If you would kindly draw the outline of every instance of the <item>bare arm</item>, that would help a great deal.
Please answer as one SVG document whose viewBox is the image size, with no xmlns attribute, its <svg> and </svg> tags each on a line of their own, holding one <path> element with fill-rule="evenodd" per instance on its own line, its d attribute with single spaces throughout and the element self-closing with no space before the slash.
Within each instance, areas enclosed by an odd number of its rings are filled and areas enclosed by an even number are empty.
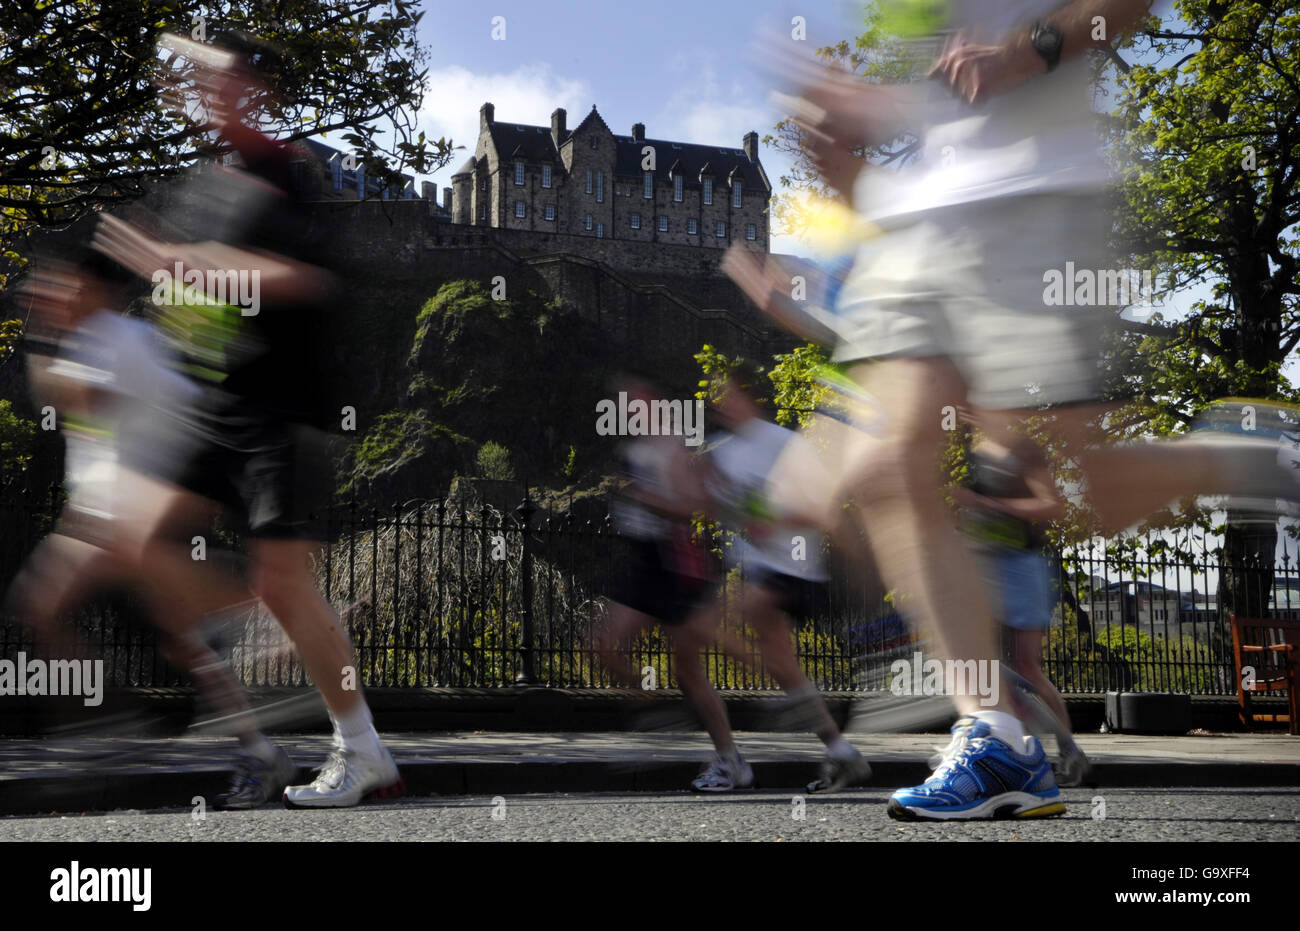
<svg viewBox="0 0 1300 931">
<path fill-rule="evenodd" d="M 322 297 L 329 291 L 331 276 L 324 269 L 279 255 L 210 241 L 191 244 L 170 243 L 154 239 L 122 220 L 106 215 L 101 218 L 92 242 L 93 247 L 145 278 L 150 278 L 158 270 L 170 271 L 177 261 L 186 269 L 256 272 L 261 301 L 311 301 Z"/>
<path fill-rule="evenodd" d="M 1065 517 L 1065 499 L 1060 495 L 1046 467 L 1028 471 L 1024 476 L 1025 483 L 1031 493 L 1028 497 L 1005 498 L 982 495 L 964 487 L 955 488 L 954 497 L 959 504 L 968 507 L 975 507 L 995 511 L 1022 520 L 1036 522 L 1045 522 Z"/>
<path fill-rule="evenodd" d="M 735 243 L 724 256 L 720 267 L 764 313 L 773 318 L 780 326 L 800 337 L 822 345 L 834 345 L 838 336 L 833 329 L 807 310 L 799 307 L 784 291 L 790 282 L 773 262 L 762 263 L 749 249 Z"/>
<path fill-rule="evenodd" d="M 1047 72 L 1047 62 L 1033 47 L 1031 26 L 1026 25 L 992 43 L 964 30 L 950 39 L 931 70 L 930 77 L 948 84 L 954 92 L 973 103 L 1006 93 Z M 1064 62 L 1080 57 L 1090 49 L 1107 46 L 1116 37 L 1133 29 L 1147 13 L 1151 0 L 1075 0 L 1044 18 L 1041 22 L 1060 31 L 1062 38 L 1060 61 Z"/>
</svg>

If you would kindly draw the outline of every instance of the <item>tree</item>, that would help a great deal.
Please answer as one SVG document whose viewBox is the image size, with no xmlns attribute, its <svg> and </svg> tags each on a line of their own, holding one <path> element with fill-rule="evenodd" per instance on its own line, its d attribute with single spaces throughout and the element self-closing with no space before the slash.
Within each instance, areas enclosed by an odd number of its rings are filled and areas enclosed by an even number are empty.
<svg viewBox="0 0 1300 931">
<path fill-rule="evenodd" d="M 1115 105 L 1109 121 L 1109 151 L 1118 169 L 1122 205 L 1116 216 L 1117 242 L 1130 267 L 1154 270 L 1172 292 L 1196 284 L 1210 284 L 1211 298 L 1197 301 L 1184 319 L 1123 323 L 1127 336 L 1119 352 L 1132 367 L 1126 376 L 1141 394 L 1121 415 L 1132 432 L 1167 434 L 1186 431 L 1199 409 L 1224 396 L 1285 400 L 1300 398 L 1281 371 L 1299 341 L 1300 249 L 1294 230 L 1300 218 L 1300 16 L 1292 3 L 1178 0 L 1173 19 L 1142 31 L 1131 45 L 1135 62 L 1113 53 Z M 1221 575 L 1220 597 L 1227 608 L 1255 617 L 1266 614 L 1276 545 L 1275 521 L 1230 509 L 1224 532 L 1224 561 L 1231 567 Z"/>
<path fill-rule="evenodd" d="M 0 282 L 22 264 L 21 239 L 32 231 L 63 227 L 93 210 L 139 197 L 147 181 L 174 176 L 202 157 L 221 153 L 203 129 L 160 104 L 153 82 L 165 65 L 154 44 L 166 30 L 203 41 L 224 29 L 240 30 L 280 50 L 270 78 L 282 95 L 257 101 L 256 114 L 285 141 L 336 132 L 371 176 L 391 183 L 406 166 L 417 172 L 434 171 L 451 159 L 452 143 L 414 134 L 414 120 L 423 99 L 427 54 L 416 38 L 421 14 L 412 0 L 218 0 L 199 9 L 171 0 L 11 0 L 0 6 L 0 248 Z"/>
</svg>

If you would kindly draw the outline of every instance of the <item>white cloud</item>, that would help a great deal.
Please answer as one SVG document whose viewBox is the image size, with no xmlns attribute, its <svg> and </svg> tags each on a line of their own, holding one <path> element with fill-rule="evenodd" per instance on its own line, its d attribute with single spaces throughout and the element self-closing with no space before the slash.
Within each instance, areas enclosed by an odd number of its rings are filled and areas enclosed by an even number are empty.
<svg viewBox="0 0 1300 931">
<path fill-rule="evenodd" d="M 771 132 L 781 117 L 766 101 L 764 88 L 757 84 L 735 80 L 723 82 L 707 53 L 680 51 L 669 62 L 669 70 L 678 76 L 674 91 L 656 118 L 647 121 L 647 135 L 653 138 L 668 139 L 733 148 L 741 147 L 744 135 L 751 130 L 757 132 L 761 138 Z M 788 156 L 760 144 L 760 158 L 776 193 L 780 193 L 779 177 L 791 168 Z M 771 251 L 800 253 L 808 251 L 800 241 L 777 230 L 774 223 Z"/>
<path fill-rule="evenodd" d="M 449 185 L 451 175 L 473 152 L 478 136 L 479 109 L 484 102 L 494 103 L 496 118 L 500 121 L 549 125 L 551 112 L 558 106 L 567 109 L 570 128 L 580 120 L 595 101 L 590 86 L 584 81 L 555 74 L 548 64 L 523 64 L 508 73 L 486 74 L 473 72 L 461 66 L 452 66 L 430 71 L 427 77 L 424 106 L 419 116 L 419 127 L 431 139 L 447 137 L 465 149 L 456 152 L 448 166 L 431 177 L 441 186 Z"/>
</svg>

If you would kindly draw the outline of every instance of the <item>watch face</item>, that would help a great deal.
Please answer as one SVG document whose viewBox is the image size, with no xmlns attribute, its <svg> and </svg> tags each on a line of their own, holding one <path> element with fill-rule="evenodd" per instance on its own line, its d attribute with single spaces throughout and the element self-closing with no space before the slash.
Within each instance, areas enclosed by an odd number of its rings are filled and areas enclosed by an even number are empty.
<svg viewBox="0 0 1300 931">
<path fill-rule="evenodd" d="M 1032 41 L 1035 48 L 1043 57 L 1053 64 L 1059 59 L 1063 38 L 1059 30 L 1052 26 L 1045 26 L 1041 25 L 1036 28 L 1032 37 Z"/>
</svg>

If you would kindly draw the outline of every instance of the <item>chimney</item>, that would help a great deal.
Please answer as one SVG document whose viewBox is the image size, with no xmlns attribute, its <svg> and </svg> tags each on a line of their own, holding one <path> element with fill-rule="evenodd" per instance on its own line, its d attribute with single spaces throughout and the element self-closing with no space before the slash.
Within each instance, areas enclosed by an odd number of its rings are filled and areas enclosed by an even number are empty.
<svg viewBox="0 0 1300 931">
<path fill-rule="evenodd" d="M 431 182 L 423 181 L 421 184 L 421 198 L 436 206 L 437 194 L 437 186 Z"/>
<path fill-rule="evenodd" d="M 567 114 L 565 109 L 561 108 L 556 108 L 551 115 L 551 133 L 555 147 L 558 149 L 566 133 L 566 126 Z"/>
<path fill-rule="evenodd" d="M 480 109 L 480 131 L 484 130 L 494 122 L 494 105 L 488 101 L 482 105 Z"/>
<path fill-rule="evenodd" d="M 645 125 L 639 122 L 632 125 L 632 134 L 635 141 L 642 142 L 645 140 Z"/>
<path fill-rule="evenodd" d="M 743 138 L 743 149 L 750 162 L 758 162 L 758 134 L 754 131 L 749 131 Z"/>
<path fill-rule="evenodd" d="M 452 211 L 453 195 L 453 191 L 452 187 L 443 187 L 443 208 L 449 215 Z"/>
</svg>

